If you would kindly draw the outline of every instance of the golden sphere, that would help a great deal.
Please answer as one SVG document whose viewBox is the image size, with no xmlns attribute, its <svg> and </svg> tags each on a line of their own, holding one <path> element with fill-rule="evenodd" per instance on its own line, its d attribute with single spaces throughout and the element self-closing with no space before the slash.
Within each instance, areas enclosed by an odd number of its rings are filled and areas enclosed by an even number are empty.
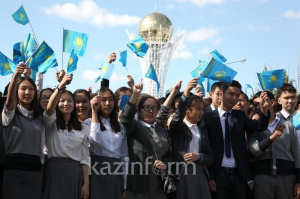
<svg viewBox="0 0 300 199">
<path fill-rule="evenodd" d="M 158 41 L 162 40 L 166 42 L 172 37 L 172 30 L 171 28 L 170 36 L 166 38 L 166 37 L 171 27 L 172 29 L 172 24 L 169 18 L 163 14 L 157 12 L 153 12 L 153 13 L 148 14 L 140 21 L 139 26 L 138 32 L 147 42 L 150 41 Z M 161 29 L 162 33 L 160 37 L 159 35 L 159 31 L 161 25 Z M 149 29 L 150 31 L 150 36 L 149 33 Z M 158 38 L 161 37 L 163 38 Z"/>
</svg>

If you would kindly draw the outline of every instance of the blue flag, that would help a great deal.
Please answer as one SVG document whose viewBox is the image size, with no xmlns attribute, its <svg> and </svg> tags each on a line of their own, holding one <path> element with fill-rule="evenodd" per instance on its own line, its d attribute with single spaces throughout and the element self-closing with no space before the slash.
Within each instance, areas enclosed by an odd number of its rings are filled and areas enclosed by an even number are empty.
<svg viewBox="0 0 300 199">
<path fill-rule="evenodd" d="M 251 89 L 253 94 L 254 94 L 253 88 L 252 88 L 250 84 L 246 84 L 245 87 L 245 93 L 247 96 L 247 89 Z"/>
<path fill-rule="evenodd" d="M 292 122 L 295 128 L 298 130 L 300 129 L 300 113 L 299 111 L 295 114 L 297 115 L 294 115 L 293 119 L 292 117 Z"/>
<path fill-rule="evenodd" d="M 119 105 L 119 110 L 122 110 L 125 105 L 130 99 L 131 98 L 125 95 L 122 95 L 121 98 L 120 107 Z"/>
<path fill-rule="evenodd" d="M 13 50 L 13 62 L 17 63 L 21 62 L 25 62 L 25 58 L 24 54 L 25 56 L 24 49 L 24 44 L 23 42 L 19 42 L 15 44 L 14 43 Z"/>
<path fill-rule="evenodd" d="M 201 76 L 201 74 L 208 64 L 208 62 L 204 61 L 199 61 L 199 65 L 195 70 L 191 72 L 191 76 L 194 78 L 199 78 L 198 80 L 198 84 L 203 83 L 201 82 L 205 81 L 206 78 Z"/>
<path fill-rule="evenodd" d="M 123 67 L 126 67 L 127 63 L 127 50 L 123 50 L 125 51 L 120 52 L 120 60 L 119 60 L 122 64 Z"/>
<path fill-rule="evenodd" d="M 237 73 L 237 72 L 225 65 L 217 60 L 213 58 L 212 58 L 205 69 L 203 71 L 201 74 L 201 76 L 206 77 L 210 79 L 217 80 L 228 83 L 232 83 L 232 81 L 236 75 Z"/>
<path fill-rule="evenodd" d="M 67 73 L 70 74 L 77 69 L 78 56 L 74 53 L 74 50 L 72 50 L 68 63 L 67 69 Z"/>
<path fill-rule="evenodd" d="M 207 92 L 210 92 L 211 91 L 211 87 L 215 82 L 219 82 L 218 81 L 210 79 L 207 79 Z"/>
<path fill-rule="evenodd" d="M 38 46 L 36 41 L 33 36 L 29 33 L 24 43 L 25 59 L 26 60 L 28 59 L 37 48 Z"/>
<path fill-rule="evenodd" d="M 33 79 L 34 83 L 36 81 L 36 77 L 37 71 L 31 70 L 31 73 L 30 78 Z"/>
<path fill-rule="evenodd" d="M 29 19 L 26 13 L 24 8 L 23 7 L 22 5 L 16 12 L 12 14 L 13 19 L 18 23 L 23 24 L 21 25 L 26 25 L 29 21 Z"/>
<path fill-rule="evenodd" d="M 218 60 L 220 62 L 225 63 L 227 60 L 223 55 L 216 50 L 215 50 L 210 53 L 214 59 Z"/>
<path fill-rule="evenodd" d="M 147 51 L 149 47 L 148 45 L 143 38 L 140 35 L 135 38 L 129 43 L 127 45 L 136 55 L 143 58 L 147 52 Z"/>
<path fill-rule="evenodd" d="M 150 66 L 147 72 L 146 73 L 145 77 L 149 78 L 150 79 L 151 79 L 157 83 L 157 93 L 159 93 L 160 83 L 158 81 L 155 70 L 152 64 L 150 64 Z"/>
<path fill-rule="evenodd" d="M 258 78 L 261 86 L 262 88 L 262 90 L 268 90 L 270 89 L 282 87 L 284 78 L 284 69 L 279 69 L 281 70 L 276 70 L 268 71 L 260 73 L 257 73 Z"/>
<path fill-rule="evenodd" d="M 102 64 L 102 65 L 100 69 L 101 69 L 101 79 L 105 79 L 109 80 L 111 77 L 113 72 L 114 66 L 114 65 L 109 63 L 106 63 Z"/>
<path fill-rule="evenodd" d="M 17 64 L 15 63 L 7 57 L 0 51 L 0 75 L 5 76 L 14 72 L 17 66 Z"/>
<path fill-rule="evenodd" d="M 200 87 L 201 92 L 203 93 L 203 98 L 205 95 L 205 89 L 203 85 L 203 82 L 199 83 L 198 81 L 198 84 L 196 88 L 199 87 Z"/>
<path fill-rule="evenodd" d="M 97 76 L 94 81 L 96 84 L 101 78 L 101 72 L 100 75 Z"/>
<path fill-rule="evenodd" d="M 63 30 L 63 52 L 71 53 L 73 49 L 75 54 L 83 57 L 86 49 L 88 38 L 88 34 L 82 33 L 77 32 L 69 30 Z"/>
<path fill-rule="evenodd" d="M 27 64 L 29 68 L 43 74 L 49 69 L 54 67 L 58 66 L 57 60 L 56 60 L 54 52 L 47 44 L 44 40 L 28 60 L 26 64 Z"/>
</svg>

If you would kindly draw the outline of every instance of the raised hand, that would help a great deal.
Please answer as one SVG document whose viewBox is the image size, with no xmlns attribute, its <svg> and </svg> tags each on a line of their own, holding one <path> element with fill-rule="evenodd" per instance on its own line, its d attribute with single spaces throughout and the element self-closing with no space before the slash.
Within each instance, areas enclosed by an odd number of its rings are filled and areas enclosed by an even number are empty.
<svg viewBox="0 0 300 199">
<path fill-rule="evenodd" d="M 134 80 L 131 75 L 127 75 L 127 83 L 130 88 L 133 89 L 134 83 L 135 83 Z"/>
<path fill-rule="evenodd" d="M 282 135 L 285 128 L 285 126 L 283 125 L 279 125 L 281 126 L 278 126 L 270 137 L 271 140 L 274 140 Z"/>
<path fill-rule="evenodd" d="M 30 68 L 26 65 L 24 67 L 24 71 L 23 72 L 24 76 L 29 77 L 30 77 L 30 76 L 32 72 Z"/>
<path fill-rule="evenodd" d="M 65 87 L 70 84 L 73 78 L 73 75 L 71 75 L 65 74 L 63 78 L 58 87 L 60 88 L 58 89 L 63 89 L 61 88 Z"/>
<path fill-rule="evenodd" d="M 24 71 L 24 70 L 26 66 L 24 63 L 19 63 L 17 66 L 16 71 L 15 69 L 14 75 L 18 77 L 25 72 Z"/>
<path fill-rule="evenodd" d="M 270 103 L 270 99 L 268 97 L 267 92 L 263 91 L 262 91 L 260 95 L 260 107 L 262 112 L 266 115 L 267 115 L 268 111 L 268 107 Z"/>
<path fill-rule="evenodd" d="M 61 71 L 56 73 L 56 78 L 58 82 L 61 82 L 66 73 L 64 72 L 66 71 L 62 70 Z"/>
<path fill-rule="evenodd" d="M 142 92 L 143 88 L 143 79 L 141 79 L 140 83 L 135 85 L 133 88 L 133 92 L 135 93 L 139 93 L 140 94 Z"/>
<path fill-rule="evenodd" d="M 111 64 L 113 62 L 116 60 L 116 54 L 117 53 L 113 52 L 109 54 L 107 58 L 107 62 Z"/>
<path fill-rule="evenodd" d="M 173 87 L 172 92 L 174 91 L 176 94 L 179 90 L 180 91 L 182 83 L 182 80 L 181 80 L 177 82 L 176 82 Z"/>
<path fill-rule="evenodd" d="M 100 107 L 99 106 L 100 102 L 99 104 L 101 96 L 99 95 L 97 95 L 90 100 L 92 111 L 97 112 L 98 112 Z"/>
<path fill-rule="evenodd" d="M 196 88 L 197 84 L 198 78 L 195 78 L 191 79 L 188 83 L 184 92 L 184 94 L 187 98 L 190 94 L 190 91 L 194 88 Z"/>
</svg>

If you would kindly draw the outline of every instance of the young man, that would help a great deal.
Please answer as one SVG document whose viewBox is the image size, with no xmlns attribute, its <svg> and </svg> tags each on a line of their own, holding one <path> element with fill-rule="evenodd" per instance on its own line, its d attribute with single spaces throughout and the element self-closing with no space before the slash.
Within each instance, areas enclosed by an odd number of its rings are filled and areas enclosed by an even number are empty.
<svg viewBox="0 0 300 199">
<path fill-rule="evenodd" d="M 248 111 L 250 104 L 248 96 L 242 91 L 239 97 L 239 99 L 237 103 L 233 108 L 233 109 L 240 110 L 244 111 L 247 117 L 248 115 Z"/>
<path fill-rule="evenodd" d="M 255 198 L 273 199 L 274 198 L 292 198 L 294 197 L 299 198 L 300 194 L 300 172 L 300 152 L 298 147 L 296 131 L 292 123 L 281 118 L 273 112 L 275 103 L 274 96 L 270 91 L 269 93 L 270 101 L 269 105 L 270 117 L 268 128 L 262 132 L 249 133 L 248 136 L 249 149 L 253 156 L 253 168 L 255 176 L 254 185 L 254 190 Z M 256 98 L 258 102 L 260 102 L 260 98 Z"/>
<path fill-rule="evenodd" d="M 277 89 L 277 98 L 278 102 L 282 107 L 281 111 L 275 114 L 278 115 L 281 119 L 291 121 L 292 117 L 296 114 L 297 98 L 296 94 L 297 92 L 294 86 L 290 84 L 284 83 L 282 87 Z M 297 130 L 298 140 L 298 144 L 300 147 L 300 130 Z"/>
<path fill-rule="evenodd" d="M 246 181 L 251 187 L 253 184 L 253 178 L 250 166 L 247 149 L 245 138 L 245 132 L 263 131 L 267 128 L 269 119 L 267 102 L 268 104 L 268 98 L 265 92 L 260 93 L 263 100 L 260 107 L 261 109 L 260 117 L 257 121 L 249 119 L 241 110 L 232 110 L 238 101 L 241 93 L 241 86 L 239 82 L 233 80 L 231 84 L 225 83 L 222 84 L 220 95 L 221 99 L 221 105 L 214 111 L 205 114 L 203 118 L 204 126 L 208 131 L 211 145 L 215 155 L 215 161 L 213 165 L 210 169 L 210 181 L 211 189 L 214 191 L 213 198 L 218 199 L 240 199 L 245 198 Z"/>
<path fill-rule="evenodd" d="M 204 109 L 204 113 L 210 112 L 215 110 L 219 105 L 220 107 L 221 101 L 221 99 L 219 94 L 220 94 L 222 82 L 215 82 L 211 87 L 211 91 L 209 93 L 210 98 L 212 99 L 212 103 L 208 106 L 207 105 Z"/>
</svg>

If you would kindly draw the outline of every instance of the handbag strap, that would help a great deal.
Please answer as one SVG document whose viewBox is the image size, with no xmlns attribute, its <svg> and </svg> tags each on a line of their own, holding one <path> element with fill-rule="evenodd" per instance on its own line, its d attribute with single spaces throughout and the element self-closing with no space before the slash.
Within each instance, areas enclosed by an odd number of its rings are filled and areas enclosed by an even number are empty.
<svg viewBox="0 0 300 199">
<path fill-rule="evenodd" d="M 152 145 L 156 160 L 159 160 L 155 149 L 153 141 L 148 132 L 147 134 L 148 136 Z M 153 130 L 155 130 L 152 126 L 148 128 L 152 131 Z"/>
</svg>

